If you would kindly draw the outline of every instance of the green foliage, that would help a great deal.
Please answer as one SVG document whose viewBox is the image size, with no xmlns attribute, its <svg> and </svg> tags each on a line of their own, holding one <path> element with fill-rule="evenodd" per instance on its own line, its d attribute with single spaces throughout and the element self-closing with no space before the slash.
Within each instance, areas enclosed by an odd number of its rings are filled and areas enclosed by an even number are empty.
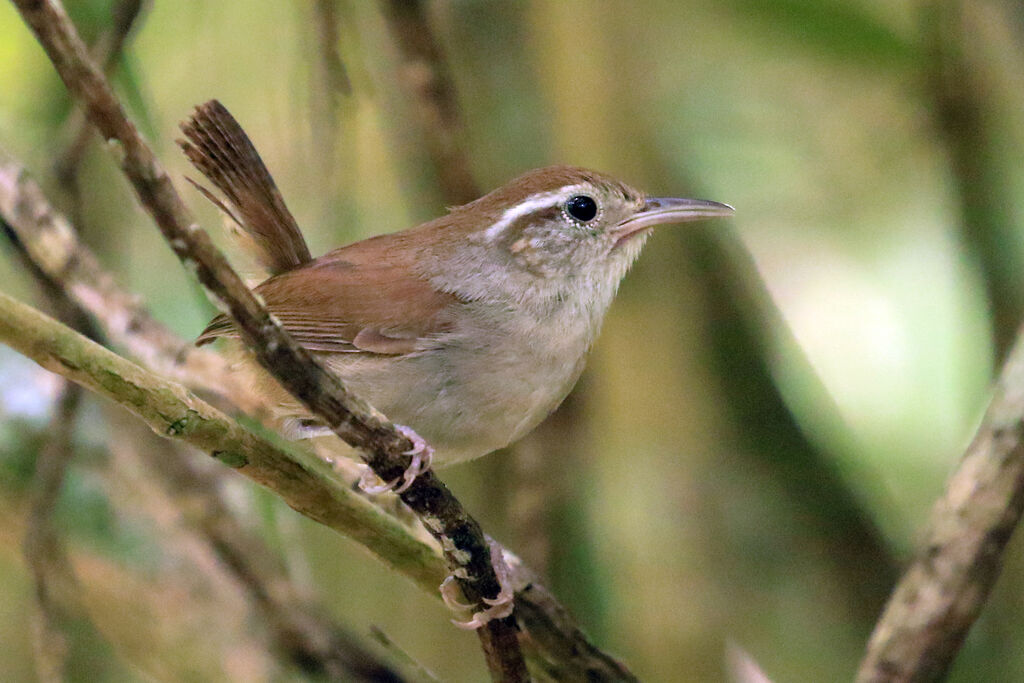
<svg viewBox="0 0 1024 683">
<path fill-rule="evenodd" d="M 739 19 L 754 23 L 756 32 L 772 39 L 785 41 L 802 50 L 812 59 L 830 59 L 844 65 L 855 64 L 886 66 L 906 66 L 908 61 L 920 59 L 920 50 L 913 35 L 904 35 L 894 26 L 890 16 L 883 16 L 883 8 L 872 6 L 868 3 L 844 2 L 837 0 L 778 0 L 768 3 L 751 0 L 729 0 L 721 5 L 731 8 Z M 890 15 L 906 10 L 893 2 L 894 7 L 884 8 Z"/>
</svg>

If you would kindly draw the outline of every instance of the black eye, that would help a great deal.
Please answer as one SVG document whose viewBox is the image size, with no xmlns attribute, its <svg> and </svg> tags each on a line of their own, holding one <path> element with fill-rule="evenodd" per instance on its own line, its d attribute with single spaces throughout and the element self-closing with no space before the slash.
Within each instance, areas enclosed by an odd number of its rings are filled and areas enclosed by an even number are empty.
<svg viewBox="0 0 1024 683">
<path fill-rule="evenodd" d="M 591 197 L 584 195 L 577 195 L 572 197 L 566 202 L 565 209 L 570 216 L 575 219 L 582 222 L 587 222 L 593 219 L 597 215 L 598 209 L 596 201 Z"/>
</svg>

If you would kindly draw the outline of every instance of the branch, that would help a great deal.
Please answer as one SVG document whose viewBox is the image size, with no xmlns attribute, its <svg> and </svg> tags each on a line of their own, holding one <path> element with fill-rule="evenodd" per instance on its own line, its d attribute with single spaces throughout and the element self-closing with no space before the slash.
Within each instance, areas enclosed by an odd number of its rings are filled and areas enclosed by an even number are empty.
<svg viewBox="0 0 1024 683">
<path fill-rule="evenodd" d="M 339 20 L 337 9 L 338 0 L 314 0 L 313 12 L 317 41 L 317 67 L 320 72 L 321 86 L 331 102 L 335 102 L 337 97 L 350 95 L 353 88 L 337 48 L 339 37 L 337 25 Z"/>
<path fill-rule="evenodd" d="M 155 156 L 124 112 L 104 77 L 88 57 L 86 48 L 57 0 L 13 0 L 23 17 L 36 35 L 68 89 L 120 159 L 121 168 L 179 259 L 194 272 L 211 295 L 229 312 L 258 362 L 341 438 L 356 449 L 378 476 L 387 482 L 398 477 L 412 464 L 408 453 L 414 446 L 379 411 L 347 391 L 340 379 L 325 370 L 311 354 L 297 344 L 268 313 L 213 244 L 208 235 L 196 225 Z M 489 609 L 484 600 L 497 598 L 501 590 L 482 529 L 432 471 L 418 477 L 401 497 L 440 542 L 453 575 L 457 576 L 462 593 L 481 611 Z M 514 616 L 492 620 L 477 630 L 493 679 L 507 681 L 528 680 L 518 640 Z"/>
<path fill-rule="evenodd" d="M 338 0 L 313 0 L 311 11 L 311 24 L 316 36 L 316 42 L 311 55 L 312 72 L 310 82 L 311 120 L 313 135 L 318 150 L 315 161 L 321 165 L 321 171 L 326 181 L 333 186 L 337 165 L 336 154 L 339 132 L 339 115 L 343 98 L 351 94 L 351 83 L 338 49 L 339 36 L 338 25 Z"/>
<path fill-rule="evenodd" d="M 992 63 L 978 47 L 988 40 L 983 29 L 991 18 L 979 18 L 973 4 L 968 2 L 921 3 L 921 32 L 926 50 L 924 82 L 937 139 L 948 155 L 952 184 L 958 201 L 960 238 L 983 276 L 997 361 L 1002 362 L 1016 336 L 1024 313 L 1024 282 L 1020 277 L 1021 261 L 1015 250 L 1005 247 L 1017 241 L 1019 228 L 1014 219 L 1017 195 L 1000 158 L 1006 145 L 1006 130 L 1000 128 L 994 105 L 1005 94 L 999 91 Z"/>
<path fill-rule="evenodd" d="M 190 342 L 182 339 L 152 317 L 139 298 L 118 288 L 112 275 L 103 270 L 94 254 L 78 240 L 76 232 L 69 222 L 55 210 L 22 166 L 0 153 L 0 227 L 43 277 L 65 293 L 100 324 L 106 337 L 151 369 L 190 385 L 228 396 L 241 408 L 248 411 L 258 409 L 258 403 L 239 379 L 228 371 L 225 361 L 215 353 L 197 348 Z"/>
<path fill-rule="evenodd" d="M 48 439 L 37 455 L 23 547 L 26 563 L 34 581 L 38 613 L 33 642 L 37 665 L 37 673 L 41 681 L 61 681 L 67 679 L 68 631 L 69 613 L 81 614 L 82 607 L 77 597 L 77 583 L 60 536 L 53 522 L 53 511 L 62 489 L 66 471 L 72 455 L 72 435 L 82 396 L 82 388 L 70 382 L 64 382 L 59 397 L 55 404 Z"/>
<path fill-rule="evenodd" d="M 420 0 L 382 0 L 382 7 L 391 33 L 400 51 L 403 61 L 398 70 L 399 81 L 409 92 L 416 107 L 422 133 L 446 202 L 453 205 L 465 204 L 479 197 L 481 192 L 471 174 L 467 156 L 461 142 L 466 136 L 453 82 L 439 43 L 427 19 L 425 3 Z"/>
<path fill-rule="evenodd" d="M 946 492 L 933 509 L 925 537 L 917 555 L 898 584 L 871 637 L 856 679 L 861 682 L 924 680 L 942 679 L 983 607 L 1000 570 L 1003 553 L 1024 509 L 1024 336 L 1019 336 L 1009 355 L 983 421 L 959 467 L 947 484 Z"/>
<path fill-rule="evenodd" d="M 242 523 L 223 493 L 223 480 L 227 472 L 211 462 L 197 462 L 184 451 L 183 444 L 157 438 L 132 417 L 118 412 L 122 417 L 111 426 L 121 436 L 115 448 L 140 463 L 147 470 L 183 517 L 196 542 L 205 545 L 241 587 L 261 620 L 267 624 L 273 647 L 306 675 L 333 681 L 362 681 L 366 683 L 399 683 L 403 678 L 361 643 L 359 638 L 329 616 L 323 606 L 314 602 L 289 577 L 278 557 L 260 535 Z"/>
<path fill-rule="evenodd" d="M 297 511 L 360 542 L 390 566 L 410 578 L 431 593 L 446 574 L 435 550 L 412 537 L 406 527 L 354 491 L 324 461 L 269 434 L 255 434 L 174 382 L 158 376 L 117 355 L 36 310 L 0 293 L 0 340 L 45 368 L 123 406 L 161 435 L 180 440 L 215 456 L 219 461 L 269 489 Z"/>
<path fill-rule="evenodd" d="M 136 22 L 148 3 L 144 0 L 119 0 L 115 6 L 111 8 L 111 22 L 91 47 L 93 58 L 105 73 L 109 73 L 121 55 Z M 80 200 L 77 180 L 78 170 L 87 146 L 93 135 L 91 128 L 77 107 L 69 113 L 64 125 L 67 141 L 65 149 L 57 155 L 54 167 L 58 179 L 64 187 L 73 197 L 76 208 Z"/>
</svg>

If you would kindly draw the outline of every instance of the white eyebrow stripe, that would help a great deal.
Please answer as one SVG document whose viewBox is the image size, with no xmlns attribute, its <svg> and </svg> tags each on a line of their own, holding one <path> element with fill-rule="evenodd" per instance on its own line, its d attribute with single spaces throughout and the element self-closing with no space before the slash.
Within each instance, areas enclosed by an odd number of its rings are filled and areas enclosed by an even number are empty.
<svg viewBox="0 0 1024 683">
<path fill-rule="evenodd" d="M 562 187 L 557 190 L 530 195 L 523 201 L 505 211 L 499 219 L 484 232 L 484 236 L 487 241 L 492 241 L 496 239 L 512 224 L 518 219 L 536 210 L 556 205 L 565 199 L 570 193 L 581 189 L 582 185 L 571 185 Z"/>
</svg>

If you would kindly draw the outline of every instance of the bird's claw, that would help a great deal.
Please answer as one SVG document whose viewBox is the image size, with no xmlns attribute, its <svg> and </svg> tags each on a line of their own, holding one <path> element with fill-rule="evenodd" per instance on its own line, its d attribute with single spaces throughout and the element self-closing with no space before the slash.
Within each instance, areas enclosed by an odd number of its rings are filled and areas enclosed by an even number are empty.
<svg viewBox="0 0 1024 683">
<path fill-rule="evenodd" d="M 380 484 L 376 484 L 372 483 L 376 476 L 373 470 L 369 466 L 365 466 L 365 468 L 360 476 L 359 482 L 359 486 L 361 490 L 370 495 L 377 495 L 394 490 L 400 479 L 399 477 L 389 482 L 384 482 Z"/>
<path fill-rule="evenodd" d="M 404 453 L 413 457 L 410 464 L 402 475 L 403 483 L 394 492 L 401 493 L 408 489 L 418 476 L 424 474 L 431 469 L 434 452 L 433 448 L 412 429 L 404 425 L 396 425 L 397 431 L 412 442 L 413 448 Z"/>
<path fill-rule="evenodd" d="M 509 578 L 509 569 L 502 556 L 501 547 L 492 541 L 490 543 L 491 559 L 500 588 L 498 595 L 494 598 L 482 598 L 483 602 L 491 607 L 475 612 L 469 620 L 464 622 L 453 619 L 452 623 L 459 628 L 467 630 L 477 630 L 493 619 L 500 619 L 510 616 L 514 609 L 514 593 Z M 455 582 L 456 577 L 453 573 L 443 581 L 440 587 L 443 602 L 453 611 L 464 611 L 472 609 L 473 605 L 467 604 L 459 601 L 455 593 L 457 586 Z"/>
<path fill-rule="evenodd" d="M 388 482 L 377 484 L 371 482 L 375 475 L 372 469 L 366 468 L 360 478 L 359 485 L 362 490 L 371 495 L 376 495 L 390 491 L 400 494 L 408 490 L 417 477 L 431 470 L 434 451 L 415 431 L 404 425 L 396 425 L 396 430 L 412 442 L 413 448 L 403 453 L 412 456 L 409 466 L 400 477 Z"/>
<path fill-rule="evenodd" d="M 470 620 L 463 622 L 453 619 L 452 622 L 456 627 L 466 630 L 475 630 L 484 626 L 489 622 L 495 619 L 502 619 L 511 615 L 514 609 L 514 603 L 511 599 L 503 605 L 497 605 L 481 611 L 475 612 Z"/>
<path fill-rule="evenodd" d="M 443 603 L 452 611 L 468 611 L 475 607 L 471 604 L 459 601 L 459 590 L 456 581 L 456 575 L 452 574 L 447 576 L 441 584 L 439 588 Z"/>
</svg>

